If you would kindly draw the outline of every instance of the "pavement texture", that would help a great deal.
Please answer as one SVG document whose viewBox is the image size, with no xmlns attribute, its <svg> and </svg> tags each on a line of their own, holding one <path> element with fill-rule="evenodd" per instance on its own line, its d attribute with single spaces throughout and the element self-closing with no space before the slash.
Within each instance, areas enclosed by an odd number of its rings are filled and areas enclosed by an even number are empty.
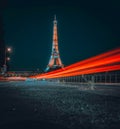
<svg viewBox="0 0 120 129">
<path fill-rule="evenodd" d="M 17 82 L 13 81 L 8 82 L 0 82 L 0 129 L 10 129 L 8 128 L 17 129 L 73 129 L 120 129 L 120 90 L 119 86 L 113 87 L 115 86 L 99 86 L 92 88 L 86 87 L 82 85 L 76 86 L 72 86 L 60 84 L 56 84 L 45 82 L 25 82 L 19 81 Z"/>
</svg>

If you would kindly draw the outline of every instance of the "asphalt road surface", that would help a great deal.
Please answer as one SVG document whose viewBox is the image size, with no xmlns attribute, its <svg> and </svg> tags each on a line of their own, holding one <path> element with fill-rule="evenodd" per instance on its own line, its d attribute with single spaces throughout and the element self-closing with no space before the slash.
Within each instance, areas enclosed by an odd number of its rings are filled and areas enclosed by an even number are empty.
<svg viewBox="0 0 120 129">
<path fill-rule="evenodd" d="M 96 86 L 92 89 L 84 85 L 72 86 L 68 84 L 52 83 L 44 81 L 38 82 L 27 82 L 21 81 L 15 82 L 9 81 L 11 82 L 0 82 L 0 129 L 43 129 L 89 129 L 120 129 L 120 90 L 119 86 L 112 86 L 114 85 L 108 86 L 109 85 L 103 86 Z"/>
</svg>

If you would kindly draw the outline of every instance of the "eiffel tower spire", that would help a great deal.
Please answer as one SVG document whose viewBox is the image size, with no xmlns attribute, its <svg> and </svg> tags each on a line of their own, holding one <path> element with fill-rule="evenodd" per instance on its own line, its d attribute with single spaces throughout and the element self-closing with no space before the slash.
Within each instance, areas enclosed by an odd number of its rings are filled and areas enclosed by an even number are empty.
<svg viewBox="0 0 120 129">
<path fill-rule="evenodd" d="M 47 72 L 53 70 L 60 68 L 64 67 L 63 66 L 62 62 L 60 58 L 58 46 L 58 41 L 57 28 L 57 24 L 56 15 L 54 15 L 53 28 L 53 40 L 52 47 L 52 51 L 49 62 L 45 71 Z"/>
</svg>

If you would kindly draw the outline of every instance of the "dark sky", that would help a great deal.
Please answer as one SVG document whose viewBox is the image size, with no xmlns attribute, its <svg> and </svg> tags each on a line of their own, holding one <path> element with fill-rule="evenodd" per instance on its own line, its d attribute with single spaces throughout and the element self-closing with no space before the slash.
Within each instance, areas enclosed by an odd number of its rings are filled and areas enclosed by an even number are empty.
<svg viewBox="0 0 120 129">
<path fill-rule="evenodd" d="M 59 49 L 62 61 L 65 66 L 76 62 L 90 57 L 112 49 L 120 46 L 120 2 L 116 1 L 94 1 L 88 0 L 83 2 L 74 0 L 68 1 L 70 0 L 59 0 L 61 1 L 45 0 L 3 0 L 3 17 L 4 29 L 5 35 L 4 35 L 6 46 L 12 46 L 13 50 L 11 55 L 10 68 L 12 70 L 36 70 L 38 67 L 41 71 L 45 69 L 48 63 L 51 52 L 52 39 L 53 25 L 53 20 L 54 14 L 56 14 L 58 22 Z"/>
</svg>

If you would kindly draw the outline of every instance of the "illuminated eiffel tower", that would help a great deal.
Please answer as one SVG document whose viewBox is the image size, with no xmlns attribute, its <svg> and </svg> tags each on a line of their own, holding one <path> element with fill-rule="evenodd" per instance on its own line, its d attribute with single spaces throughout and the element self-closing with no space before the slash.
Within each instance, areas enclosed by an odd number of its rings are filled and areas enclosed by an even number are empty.
<svg viewBox="0 0 120 129">
<path fill-rule="evenodd" d="M 57 29 L 57 25 L 56 14 L 54 17 L 53 26 L 54 24 L 53 29 L 53 40 L 52 47 L 52 51 L 49 62 L 45 71 L 46 72 L 61 68 L 63 68 L 63 66 L 62 62 L 60 58 L 58 47 L 58 40 Z"/>
</svg>

